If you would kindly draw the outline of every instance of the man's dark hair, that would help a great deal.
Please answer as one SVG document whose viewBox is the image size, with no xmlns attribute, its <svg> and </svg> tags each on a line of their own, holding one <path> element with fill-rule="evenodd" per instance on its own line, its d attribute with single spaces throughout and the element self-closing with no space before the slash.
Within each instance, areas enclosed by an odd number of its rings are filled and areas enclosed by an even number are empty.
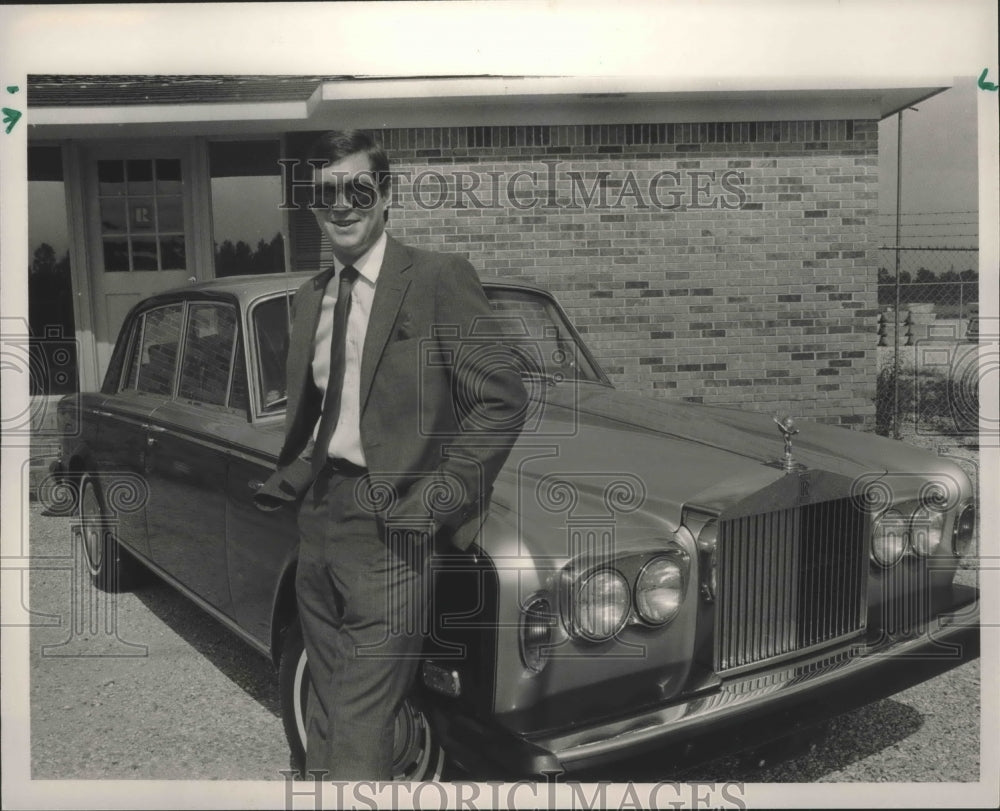
<svg viewBox="0 0 1000 811">
<path fill-rule="evenodd" d="M 381 145 L 366 132 L 361 130 L 336 130 L 323 133 L 311 145 L 306 156 L 308 160 L 325 160 L 331 163 L 335 163 L 354 154 L 363 153 L 367 155 L 377 185 L 381 194 L 386 197 L 389 192 L 391 181 L 390 164 L 388 156 Z"/>
</svg>

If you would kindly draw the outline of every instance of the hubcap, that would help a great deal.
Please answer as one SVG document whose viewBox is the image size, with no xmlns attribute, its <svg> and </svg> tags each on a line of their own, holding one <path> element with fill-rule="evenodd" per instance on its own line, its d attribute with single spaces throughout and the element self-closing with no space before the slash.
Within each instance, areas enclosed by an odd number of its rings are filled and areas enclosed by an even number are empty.
<svg viewBox="0 0 1000 811">
<path fill-rule="evenodd" d="M 102 512 L 93 486 L 88 483 L 85 487 L 81 497 L 80 516 L 80 533 L 87 564 L 92 574 L 96 574 L 99 570 L 103 561 L 104 547 L 102 540 Z"/>
<path fill-rule="evenodd" d="M 427 775 L 432 751 L 432 737 L 430 729 L 423 714 L 415 709 L 410 701 L 406 700 L 396 715 L 394 731 L 394 778 L 398 780 L 422 778 Z"/>
</svg>

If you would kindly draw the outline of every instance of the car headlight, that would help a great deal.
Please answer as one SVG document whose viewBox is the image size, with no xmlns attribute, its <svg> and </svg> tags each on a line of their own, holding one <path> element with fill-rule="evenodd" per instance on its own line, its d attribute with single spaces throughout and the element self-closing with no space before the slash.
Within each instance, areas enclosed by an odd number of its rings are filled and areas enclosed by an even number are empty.
<svg viewBox="0 0 1000 811">
<path fill-rule="evenodd" d="M 600 569 L 581 579 L 574 590 L 572 606 L 573 629 L 576 634 L 592 641 L 601 641 L 611 638 L 625 625 L 629 615 L 631 602 L 628 584 L 625 579 L 619 572 L 609 569 Z"/>
<path fill-rule="evenodd" d="M 974 503 L 968 503 L 962 509 L 955 523 L 952 542 L 952 549 L 954 554 L 959 557 L 966 556 L 972 551 L 975 533 L 976 515 L 976 508 Z"/>
<path fill-rule="evenodd" d="M 908 542 L 909 521 L 899 510 L 889 509 L 877 519 L 873 528 L 871 543 L 871 553 L 873 560 L 884 567 L 890 567 L 899 562 L 906 550 Z"/>
<path fill-rule="evenodd" d="M 915 511 L 910 521 L 909 537 L 911 546 L 918 555 L 927 556 L 934 554 L 942 542 L 945 519 L 945 513 L 926 509 Z"/>
<path fill-rule="evenodd" d="M 642 569 L 637 579 L 635 589 L 635 601 L 637 613 L 642 620 L 653 625 L 663 624 L 674 618 L 680 609 L 685 590 L 686 572 L 682 561 L 676 556 L 661 556 L 649 561 Z"/>
</svg>

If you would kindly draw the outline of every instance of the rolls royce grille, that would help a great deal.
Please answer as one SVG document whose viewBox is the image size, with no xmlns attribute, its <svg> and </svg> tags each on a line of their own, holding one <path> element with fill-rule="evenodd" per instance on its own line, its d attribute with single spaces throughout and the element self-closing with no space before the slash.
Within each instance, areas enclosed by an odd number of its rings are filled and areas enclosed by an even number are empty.
<svg viewBox="0 0 1000 811">
<path fill-rule="evenodd" d="M 865 516 L 850 497 L 734 518 L 720 522 L 718 548 L 718 585 L 714 664 L 717 672 L 733 671 L 816 647 L 859 632 L 864 629 L 868 559 Z"/>
</svg>

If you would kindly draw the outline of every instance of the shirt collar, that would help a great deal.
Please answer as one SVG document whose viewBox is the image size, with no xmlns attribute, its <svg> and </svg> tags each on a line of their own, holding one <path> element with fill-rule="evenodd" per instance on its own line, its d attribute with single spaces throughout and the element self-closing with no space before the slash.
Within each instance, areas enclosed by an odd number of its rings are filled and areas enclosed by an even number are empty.
<svg viewBox="0 0 1000 811">
<path fill-rule="evenodd" d="M 365 278 L 373 286 L 377 281 L 383 261 L 387 243 L 387 233 L 383 230 L 381 235 L 366 253 L 353 263 L 353 267 L 358 271 L 359 275 Z M 345 264 L 334 256 L 334 265 L 337 279 Z"/>
</svg>

